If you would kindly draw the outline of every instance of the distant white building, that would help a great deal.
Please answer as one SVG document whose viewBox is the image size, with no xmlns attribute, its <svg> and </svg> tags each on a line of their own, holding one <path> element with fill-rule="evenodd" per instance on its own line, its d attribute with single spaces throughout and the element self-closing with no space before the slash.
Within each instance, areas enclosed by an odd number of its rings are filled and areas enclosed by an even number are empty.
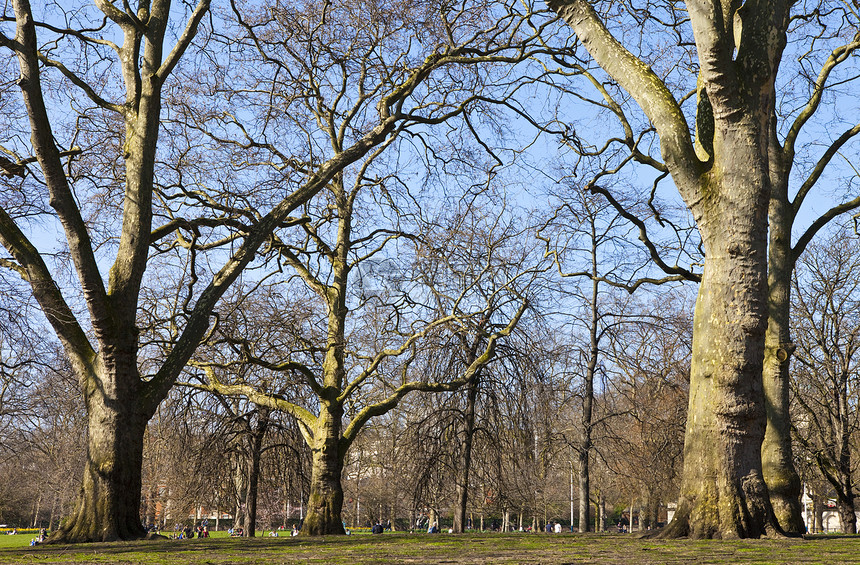
<svg viewBox="0 0 860 565">
<path fill-rule="evenodd" d="M 833 499 L 829 499 L 826 504 L 822 514 L 822 532 L 812 532 L 814 521 L 814 503 L 804 487 L 804 492 L 801 501 L 803 508 L 803 519 L 808 532 L 813 533 L 835 533 L 841 531 L 841 522 L 838 511 L 836 507 L 836 501 Z M 860 512 L 855 512 L 858 518 L 858 523 L 860 523 Z"/>
</svg>

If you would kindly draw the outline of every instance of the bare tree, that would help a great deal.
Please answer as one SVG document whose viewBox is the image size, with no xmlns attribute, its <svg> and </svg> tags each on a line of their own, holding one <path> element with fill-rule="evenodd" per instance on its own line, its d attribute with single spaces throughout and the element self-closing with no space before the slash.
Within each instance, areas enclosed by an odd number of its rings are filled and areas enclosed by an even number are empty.
<svg viewBox="0 0 860 565">
<path fill-rule="evenodd" d="M 570 393 L 579 402 L 574 412 L 578 415 L 577 438 L 571 444 L 577 455 L 577 464 L 579 531 L 591 531 L 591 490 L 590 463 L 593 458 L 595 421 L 594 408 L 597 373 L 608 341 L 624 322 L 625 314 L 608 301 L 608 295 L 619 286 L 632 290 L 640 285 L 642 281 L 631 281 L 640 269 L 636 269 L 637 254 L 627 243 L 632 227 L 603 196 L 574 188 L 565 197 L 563 202 L 537 234 L 545 242 L 545 255 L 552 256 L 560 276 L 567 284 L 558 291 L 560 299 L 570 310 L 563 315 L 570 321 L 563 326 L 572 334 L 567 360 L 577 377 L 571 384 L 580 388 Z M 575 266 L 582 265 L 578 271 L 567 271 Z M 581 346 L 576 345 L 577 340 L 583 341 Z"/>
<path fill-rule="evenodd" d="M 856 533 L 855 497 L 853 473 L 855 464 L 852 445 L 860 425 L 857 411 L 860 355 L 860 299 L 858 248 L 857 237 L 842 229 L 820 244 L 813 244 L 800 259 L 800 268 L 794 278 L 793 287 L 795 316 L 793 330 L 797 343 L 797 365 L 794 369 L 792 383 L 793 399 L 802 409 L 795 424 L 796 436 L 800 441 L 804 453 L 814 460 L 820 473 L 825 477 L 835 491 L 843 533 Z"/>
<path fill-rule="evenodd" d="M 307 142 L 307 151 L 281 150 L 239 122 L 259 107 L 228 107 L 232 120 L 216 107 L 195 114 L 186 103 L 205 76 L 223 77 L 213 56 L 200 57 L 190 69 L 181 68 L 209 8 L 209 0 L 176 10 L 165 0 L 118 6 L 106 0 L 68 8 L 64 25 L 36 21 L 28 0 L 20 0 L 3 17 L 4 27 L 14 21 L 14 34 L 4 29 L 0 45 L 17 55 L 24 106 L 2 143 L 4 182 L 26 197 L 21 200 L 63 227 L 63 251 L 69 255 L 79 282 L 67 282 L 45 262 L 29 231 L 28 210 L 6 204 L 0 214 L 0 239 L 10 256 L 1 263 L 25 279 L 64 347 L 85 393 L 89 422 L 88 460 L 78 508 L 53 540 L 70 542 L 138 538 L 145 535 L 139 519 L 142 452 L 146 424 L 209 329 L 212 309 L 276 229 L 296 222 L 289 216 L 356 161 L 389 145 L 408 125 L 429 126 L 463 110 L 468 93 L 451 106 L 434 104 L 437 88 L 424 85 L 447 72 L 448 84 L 463 84 L 448 71 L 461 63 L 495 63 L 529 58 L 521 43 L 536 34 L 519 26 L 529 16 L 513 11 L 481 32 L 464 23 L 474 17 L 469 9 L 443 16 L 441 28 L 428 27 L 430 41 L 415 42 L 393 32 L 408 25 L 423 38 L 424 20 L 397 8 L 344 36 L 339 22 L 351 18 L 350 8 L 321 3 L 306 6 L 306 15 L 272 2 L 273 20 L 241 15 L 236 5 L 231 20 L 240 30 L 228 39 L 208 29 L 206 50 L 222 45 L 254 62 L 229 78 L 256 76 L 251 70 L 265 70 L 273 88 L 281 76 L 290 76 L 286 97 L 320 111 L 318 123 L 284 105 L 300 129 L 286 144 Z M 205 143 L 190 138 L 202 131 L 218 147 L 243 139 L 231 147 L 254 163 L 260 153 L 268 155 L 266 175 L 242 179 L 256 190 L 223 198 L 208 198 L 206 186 L 237 187 L 228 170 L 192 166 Z M 174 277 L 173 315 L 162 327 L 138 326 L 139 301 L 147 268 L 157 258 L 160 266 L 181 263 Z M 382 38 L 405 39 L 398 58 L 382 57 Z M 262 91 L 220 83 L 206 95 L 236 88 L 232 100 L 242 103 L 242 94 Z M 358 53 L 366 72 L 341 66 L 343 53 Z M 177 122 L 161 119 L 164 104 L 176 110 Z M 68 106 L 54 96 L 79 110 L 73 118 L 51 109 Z M 226 134 L 205 126 L 219 120 L 228 125 Z M 289 32 L 273 38 L 267 30 L 280 25 Z M 207 264 L 222 266 L 204 274 L 199 269 Z M 159 138 L 160 129 L 171 126 L 171 136 Z M 213 25 L 229 27 L 224 19 L 212 18 Z M 331 145 L 317 145 L 329 133 Z M 263 111 L 257 123 L 270 123 Z"/>
<path fill-rule="evenodd" d="M 588 2 L 564 1 L 550 3 L 574 30 L 591 57 L 635 99 L 659 135 L 662 163 L 633 149 L 635 158 L 656 165 L 659 170 L 670 175 L 696 220 L 707 257 L 695 317 L 689 419 L 686 442 L 684 480 L 679 511 L 665 535 L 703 537 L 755 537 L 782 530 L 773 512 L 763 474 L 761 448 L 767 421 L 762 379 L 767 311 L 767 216 L 772 184 L 770 156 L 776 101 L 775 83 L 786 42 L 791 4 L 775 2 L 743 6 L 689 2 L 683 22 L 677 5 L 668 6 L 659 22 L 667 22 L 670 35 L 675 32 L 681 54 L 694 44 L 698 70 L 695 139 L 679 98 L 671 91 L 671 69 L 664 80 L 646 60 L 621 44 L 607 26 L 609 13 L 601 14 Z M 626 138 L 633 141 L 628 126 Z"/>
<path fill-rule="evenodd" d="M 642 303 L 625 306 L 629 311 L 638 312 L 640 317 L 630 316 L 614 335 L 608 355 L 611 359 L 611 372 L 600 400 L 606 417 L 601 423 L 602 432 L 599 452 L 606 468 L 619 478 L 616 483 L 627 487 L 619 489 L 630 499 L 640 499 L 640 524 L 651 528 L 656 527 L 660 507 L 675 500 L 679 491 L 689 378 L 691 330 L 687 304 L 682 294 L 663 291 Z"/>
<path fill-rule="evenodd" d="M 20 76 L 18 82 L 29 121 L 30 145 L 16 140 L 11 148 L 4 145 L 7 177 L 42 196 L 65 233 L 68 251 L 80 282 L 79 293 L 89 312 L 96 344 L 91 342 L 84 325 L 59 288 L 54 275 L 26 233 L 28 217 L 7 206 L 0 210 L 0 241 L 12 257 L 2 262 L 29 283 L 34 296 L 63 345 L 84 392 L 88 414 L 88 460 L 77 508 L 55 539 L 82 541 L 143 537 L 144 532 L 139 520 L 141 459 L 145 425 L 163 395 L 156 382 L 142 382 L 137 371 L 137 333 L 134 321 L 150 243 L 154 165 L 161 109 L 161 92 L 176 65 L 187 51 L 208 8 L 209 0 L 203 0 L 184 12 L 187 19 L 173 46 L 169 44 L 169 2 L 140 3 L 140 10 L 120 9 L 109 2 L 98 2 L 95 10 L 70 11 L 69 29 L 36 21 L 28 0 L 15 1 L 12 14 L 4 13 L 4 22 L 16 22 L 14 38 L 0 33 L 0 45 L 17 54 Z M 49 107 L 43 75 L 50 71 L 62 76 L 87 102 L 111 116 L 124 131 L 124 149 L 121 159 L 124 179 L 121 229 L 115 233 L 118 242 L 108 284 L 103 281 L 96 242 L 78 203 L 66 160 L 82 152 Z M 116 75 L 123 83 L 126 91 L 120 94 L 91 80 L 111 66 L 114 61 Z M 110 22 L 122 45 L 86 31 L 103 27 L 86 22 Z M 61 61 L 70 43 L 77 43 L 80 56 Z M 37 29 L 51 38 L 40 46 Z M 37 163 L 39 174 L 30 168 Z"/>
<path fill-rule="evenodd" d="M 260 405 L 286 412 L 296 418 L 313 456 L 310 499 L 302 533 L 312 535 L 344 533 L 341 516 L 343 500 L 341 479 L 346 453 L 368 420 L 386 413 L 411 392 L 441 392 L 454 390 L 470 382 L 478 371 L 492 359 L 497 342 L 511 333 L 527 307 L 523 289 L 536 274 L 515 246 L 509 255 L 509 242 L 518 232 L 511 218 L 502 219 L 468 206 L 463 214 L 453 213 L 450 225 L 441 221 L 433 232 L 431 223 L 413 231 L 405 229 L 406 218 L 421 213 L 402 207 L 391 210 L 385 203 L 379 216 L 400 218 L 391 228 L 362 226 L 360 220 L 368 210 L 359 208 L 361 192 L 369 185 L 362 174 L 348 190 L 339 179 L 331 183 L 317 221 L 302 224 L 307 236 L 297 240 L 279 240 L 273 251 L 297 274 L 306 289 L 292 294 L 305 294 L 319 305 L 319 329 L 303 333 L 299 326 L 287 330 L 288 339 L 272 335 L 280 345 L 276 348 L 270 338 L 249 340 L 255 330 L 245 325 L 237 335 L 223 334 L 223 340 L 242 354 L 237 362 L 251 362 L 285 377 L 260 387 L 246 381 L 225 382 L 217 363 L 201 360 L 195 364 L 206 371 L 206 381 L 197 387 L 230 395 L 242 395 Z M 471 331 L 478 335 L 474 359 L 454 375 L 427 373 L 413 367 L 424 344 L 451 340 L 447 335 Z M 401 272 L 390 288 L 370 289 L 366 279 L 354 289 L 349 275 L 396 245 Z M 289 398 L 277 391 L 297 387 L 307 391 Z M 464 223 L 474 228 L 486 223 L 488 229 L 464 229 Z M 474 245 L 458 245 L 461 235 Z M 474 213 L 480 220 L 470 225 Z"/>
</svg>

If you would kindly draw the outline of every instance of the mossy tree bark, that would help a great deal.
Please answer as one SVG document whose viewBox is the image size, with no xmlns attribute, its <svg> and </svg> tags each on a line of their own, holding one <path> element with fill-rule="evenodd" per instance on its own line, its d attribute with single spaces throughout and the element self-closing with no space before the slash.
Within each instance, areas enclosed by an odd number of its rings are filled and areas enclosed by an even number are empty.
<svg viewBox="0 0 860 565">
<path fill-rule="evenodd" d="M 860 46 L 856 37 L 843 48 L 833 51 L 822 67 L 812 96 L 793 123 L 781 145 L 777 137 L 774 123 L 772 127 L 770 145 L 770 171 L 772 187 L 769 211 L 770 232 L 768 274 L 769 295 L 768 310 L 769 314 L 763 375 L 767 412 L 767 428 L 762 447 L 763 470 L 775 516 L 786 534 L 797 535 L 805 532 L 800 501 L 801 482 L 793 462 L 789 407 L 789 373 L 791 358 L 795 348 L 790 333 L 791 299 L 791 278 L 798 258 L 818 231 L 836 217 L 860 205 L 860 198 L 849 200 L 830 209 L 815 219 L 792 247 L 792 234 L 800 207 L 809 193 L 815 186 L 832 158 L 844 144 L 860 132 L 860 127 L 849 128 L 832 143 L 806 177 L 792 200 L 789 190 L 790 173 L 793 167 L 797 139 L 804 125 L 817 110 L 829 76 L 839 63 Z"/>
<path fill-rule="evenodd" d="M 716 223 L 700 226 L 708 255 L 696 304 L 689 404 L 684 455 L 684 471 L 679 508 L 666 534 L 672 536 L 735 538 L 760 536 L 774 531 L 774 522 L 762 473 L 760 449 L 765 430 L 765 412 L 761 376 L 766 318 L 765 206 L 757 204 L 760 214 L 757 222 L 747 222 L 749 207 L 757 205 L 744 194 L 736 203 L 715 214 Z"/>
<path fill-rule="evenodd" d="M 784 125 L 778 122 L 785 115 L 772 114 L 768 144 L 769 168 L 771 182 L 769 282 L 769 320 L 763 369 L 763 382 L 768 423 L 762 449 L 764 474 L 776 519 L 787 534 L 798 535 L 804 531 L 799 500 L 800 481 L 792 460 L 791 438 L 789 433 L 787 376 L 793 347 L 787 321 L 790 314 L 790 279 L 796 259 L 819 230 L 835 218 L 860 206 L 860 197 L 843 201 L 814 219 L 792 248 L 791 237 L 800 208 L 840 150 L 860 133 L 860 124 L 850 125 L 832 138 L 812 166 L 805 169 L 794 197 L 790 195 L 789 184 L 795 159 L 795 147 L 804 128 L 819 109 L 825 94 L 831 90 L 831 77 L 840 65 L 852 59 L 860 45 L 860 32 L 853 32 L 833 42 L 808 90 L 799 95 L 808 97 Z M 740 78 L 749 85 L 775 70 L 783 41 L 786 4 L 780 2 L 758 5 L 721 5 L 709 2 L 689 2 L 689 9 L 702 71 L 699 86 L 713 93 L 708 83 L 730 85 L 723 80 L 709 81 L 715 74 L 745 68 L 757 76 L 742 74 Z M 677 145 L 660 109 L 662 88 L 656 76 L 636 68 L 638 61 L 627 53 L 615 61 L 608 59 L 608 53 L 620 51 L 605 28 L 599 31 L 599 20 L 577 9 L 578 2 L 555 0 L 550 2 L 577 31 L 592 56 L 632 94 L 658 129 L 666 162 L 658 164 L 637 153 L 629 125 L 618 107 L 628 144 L 635 149 L 633 157 L 664 172 L 671 172 L 681 191 L 685 191 L 675 159 L 665 145 Z M 711 115 L 726 111 L 711 106 L 711 98 L 699 97 L 696 128 L 699 139 L 699 156 L 705 161 L 721 158 L 714 154 L 709 131 Z M 772 75 L 759 85 L 773 85 Z M 758 58 L 762 65 L 745 66 Z M 677 275 L 669 266 L 661 263 L 663 269 Z M 696 202 L 684 196 L 689 205 Z M 615 102 L 607 97 L 610 107 Z"/>
<path fill-rule="evenodd" d="M 51 543 L 110 541 L 142 538 L 147 536 L 140 519 L 141 480 L 144 434 L 151 413 L 142 407 L 134 387 L 122 386 L 124 380 L 116 377 L 117 370 L 136 370 L 136 356 L 128 356 L 122 369 L 116 366 L 102 369 L 108 373 L 99 380 L 100 386 L 90 386 L 85 393 L 88 426 L 87 443 L 87 455 L 80 493 L 73 512 L 62 524 L 59 530 L 50 537 Z"/>
<path fill-rule="evenodd" d="M 651 121 L 659 135 L 665 170 L 669 172 L 699 226 L 706 256 L 694 318 L 693 352 L 683 478 L 678 512 L 664 535 L 719 538 L 755 537 L 780 531 L 772 510 L 762 472 L 761 449 L 766 423 L 762 375 L 767 317 L 767 213 L 771 187 L 768 156 L 775 79 L 785 41 L 789 4 L 780 2 L 741 5 L 691 1 L 687 6 L 699 58 L 698 96 L 695 145 L 686 118 L 671 92 L 655 73 L 614 38 L 589 2 L 582 0 L 550 0 L 550 5 L 573 29 L 593 59 L 633 97 Z"/>
<path fill-rule="evenodd" d="M 14 43 L 0 33 L 0 45 L 17 53 L 21 77 L 18 82 L 30 123 L 32 149 L 49 195 L 49 203 L 62 226 L 90 318 L 95 347 L 65 300 L 42 257 L 15 221 L 4 211 L 0 211 L 0 241 L 17 261 L 13 268 L 31 285 L 32 291 L 64 347 L 82 389 L 88 416 L 87 459 L 80 493 L 74 512 L 50 541 L 78 542 L 141 538 L 145 533 L 139 517 L 143 439 L 146 423 L 166 391 L 142 382 L 137 367 L 138 340 L 136 318 L 139 293 L 148 257 L 151 228 L 154 167 L 164 81 L 190 44 L 209 5 L 208 0 L 199 1 L 171 53 L 165 56 L 163 46 L 169 19 L 169 1 L 155 0 L 133 13 L 121 10 L 108 2 L 96 2 L 106 18 L 118 27 L 124 44 L 118 47 L 119 71 L 126 87 L 125 98 L 120 104 L 100 97 L 98 88 L 89 88 L 77 74 L 39 52 L 35 22 L 28 0 L 15 0 L 16 37 Z M 105 285 L 87 225 L 66 174 L 43 94 L 41 72 L 53 67 L 97 107 L 120 118 L 125 125 L 122 217 L 116 257 Z"/>
<path fill-rule="evenodd" d="M 860 206 L 860 196 L 837 204 L 814 219 L 792 245 L 792 236 L 800 209 L 840 150 L 860 133 L 860 123 L 845 129 L 826 147 L 812 168 L 806 172 L 794 196 L 790 192 L 790 182 L 794 165 L 797 140 L 806 125 L 818 110 L 832 73 L 860 47 L 860 33 L 855 33 L 824 60 L 808 100 L 788 128 L 782 142 L 778 139 L 776 117 L 772 118 L 769 152 L 770 173 L 772 186 L 768 218 L 770 231 L 768 273 L 769 293 L 769 319 L 766 341 L 763 380 L 767 410 L 767 428 L 762 447 L 763 470 L 775 515 L 784 531 L 796 536 L 805 532 L 800 502 L 801 482 L 793 463 L 789 413 L 789 371 L 792 354 L 795 348 L 790 334 L 791 298 L 791 279 L 797 260 L 817 233 L 834 219 Z"/>
</svg>

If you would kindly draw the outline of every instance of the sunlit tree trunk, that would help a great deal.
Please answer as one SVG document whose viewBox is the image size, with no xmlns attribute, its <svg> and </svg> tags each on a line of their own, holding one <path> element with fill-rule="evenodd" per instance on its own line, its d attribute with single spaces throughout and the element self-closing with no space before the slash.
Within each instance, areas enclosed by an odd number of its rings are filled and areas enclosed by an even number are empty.
<svg viewBox="0 0 860 565">
<path fill-rule="evenodd" d="M 593 59 L 633 97 L 652 122 L 659 136 L 662 160 L 695 219 L 701 235 L 706 257 L 695 310 L 689 405 L 685 441 L 684 472 L 678 511 L 663 535 L 719 538 L 757 537 L 778 531 L 762 471 L 761 450 L 766 421 L 762 375 L 767 318 L 767 217 L 771 186 L 768 159 L 770 127 L 774 104 L 774 86 L 785 40 L 790 5 L 778 2 L 749 5 L 690 2 L 687 6 L 699 63 L 698 99 L 694 142 L 689 124 L 675 97 L 653 70 L 615 39 L 591 4 L 583 0 L 550 0 L 550 4 L 573 29 Z"/>
<path fill-rule="evenodd" d="M 0 242 L 18 261 L 42 310 L 55 331 L 79 380 L 87 408 L 87 456 L 80 493 L 74 510 L 49 542 L 82 542 L 142 538 L 145 534 L 139 515 L 140 509 L 143 439 L 147 421 L 182 367 L 175 367 L 163 387 L 140 380 L 137 364 L 138 332 L 136 322 L 141 284 L 147 264 L 152 227 L 152 199 L 163 84 L 194 38 L 199 23 L 208 10 L 209 0 L 199 0 L 186 24 L 171 34 L 177 42 L 165 52 L 164 42 L 171 14 L 170 1 L 158 0 L 143 3 L 134 12 L 127 2 L 121 8 L 110 2 L 95 2 L 105 21 L 116 25 L 107 33 L 117 40 L 118 67 L 109 72 L 124 83 L 124 96 L 113 102 L 100 98 L 101 87 L 84 84 L 88 77 L 74 69 L 70 87 L 88 100 L 87 104 L 124 126 L 122 153 L 116 160 L 122 167 L 113 180 L 121 187 L 121 231 L 111 235 L 117 250 L 106 285 L 102 273 L 104 257 L 96 257 L 97 242 L 91 240 L 90 225 L 85 219 L 63 162 L 42 85 L 42 69 L 50 66 L 39 49 L 36 23 L 28 0 L 14 0 L 16 35 L 14 43 L 0 34 L 0 42 L 17 54 L 20 72 L 19 85 L 30 123 L 32 151 L 40 168 L 49 203 L 62 229 L 89 318 L 86 331 L 68 304 L 40 254 L 5 210 L 0 210 Z M 87 32 L 66 31 L 66 36 L 88 41 Z M 89 341 L 95 336 L 97 347 Z"/>
<path fill-rule="evenodd" d="M 344 453 L 341 449 L 340 435 L 342 408 L 338 405 L 329 405 L 323 404 L 311 447 L 312 453 L 312 466 L 310 492 L 307 512 L 301 534 L 314 536 L 336 534 L 345 534 L 341 515 L 343 503 L 342 473 Z"/>
<path fill-rule="evenodd" d="M 791 227 L 793 223 L 793 212 L 787 198 L 787 179 L 781 179 L 774 186 L 769 209 L 769 225 L 770 231 L 768 269 L 768 322 L 763 370 L 763 383 L 766 405 L 767 425 L 762 447 L 762 461 L 763 471 L 775 517 L 783 530 L 789 534 L 801 534 L 805 532 L 800 501 L 801 482 L 793 462 L 790 429 L 791 424 L 789 410 L 789 365 L 791 356 L 795 348 L 790 336 L 791 278 L 794 268 L 793 252 L 791 248 Z"/>
<path fill-rule="evenodd" d="M 762 476 L 760 451 L 765 430 L 765 412 L 761 376 L 766 318 L 766 207 L 762 201 L 767 196 L 764 179 L 748 178 L 735 161 L 735 171 L 722 173 L 726 181 L 720 193 L 733 196 L 720 208 L 707 214 L 714 223 L 699 221 L 708 256 L 695 309 L 691 377 L 681 501 L 669 533 L 694 537 L 757 537 L 769 530 L 771 514 L 767 490 Z M 748 145 L 754 156 L 756 147 Z"/>
</svg>

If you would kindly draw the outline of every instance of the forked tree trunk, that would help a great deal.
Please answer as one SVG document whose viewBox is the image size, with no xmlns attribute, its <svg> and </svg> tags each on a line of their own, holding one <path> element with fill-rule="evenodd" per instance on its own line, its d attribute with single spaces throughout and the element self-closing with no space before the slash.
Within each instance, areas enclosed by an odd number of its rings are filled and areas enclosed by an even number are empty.
<svg viewBox="0 0 860 565">
<path fill-rule="evenodd" d="M 550 6 L 570 25 L 595 61 L 635 99 L 659 133 L 662 159 L 697 223 L 705 250 L 705 263 L 696 304 L 683 479 L 678 513 L 663 535 L 702 537 L 757 537 L 781 530 L 775 520 L 763 476 L 761 452 L 766 420 L 762 375 L 767 317 L 767 218 L 771 184 L 768 148 L 774 111 L 774 86 L 786 39 L 791 3 L 687 3 L 688 13 L 699 62 L 699 77 L 694 144 L 689 137 L 691 128 L 671 91 L 652 69 L 618 42 L 591 3 L 584 0 L 548 0 Z"/>
<path fill-rule="evenodd" d="M 324 404 L 321 408 L 321 413 L 314 434 L 312 449 L 312 467 L 310 493 L 308 501 L 308 511 L 300 534 L 313 536 L 337 534 L 344 535 L 345 531 L 341 517 L 343 501 L 343 491 L 341 482 L 343 466 L 343 454 L 341 449 L 340 432 L 342 407 Z"/>
<path fill-rule="evenodd" d="M 63 523 L 58 531 L 48 539 L 53 543 L 76 543 L 140 539 L 147 536 L 140 518 L 140 503 L 142 483 L 142 459 L 145 429 L 150 415 L 139 411 L 136 395 L 132 391 L 124 390 L 121 395 L 111 391 L 90 389 L 87 398 L 88 430 L 87 455 L 81 489 L 73 513 Z M 116 382 L 116 379 L 102 379 L 103 383 Z"/>
</svg>

